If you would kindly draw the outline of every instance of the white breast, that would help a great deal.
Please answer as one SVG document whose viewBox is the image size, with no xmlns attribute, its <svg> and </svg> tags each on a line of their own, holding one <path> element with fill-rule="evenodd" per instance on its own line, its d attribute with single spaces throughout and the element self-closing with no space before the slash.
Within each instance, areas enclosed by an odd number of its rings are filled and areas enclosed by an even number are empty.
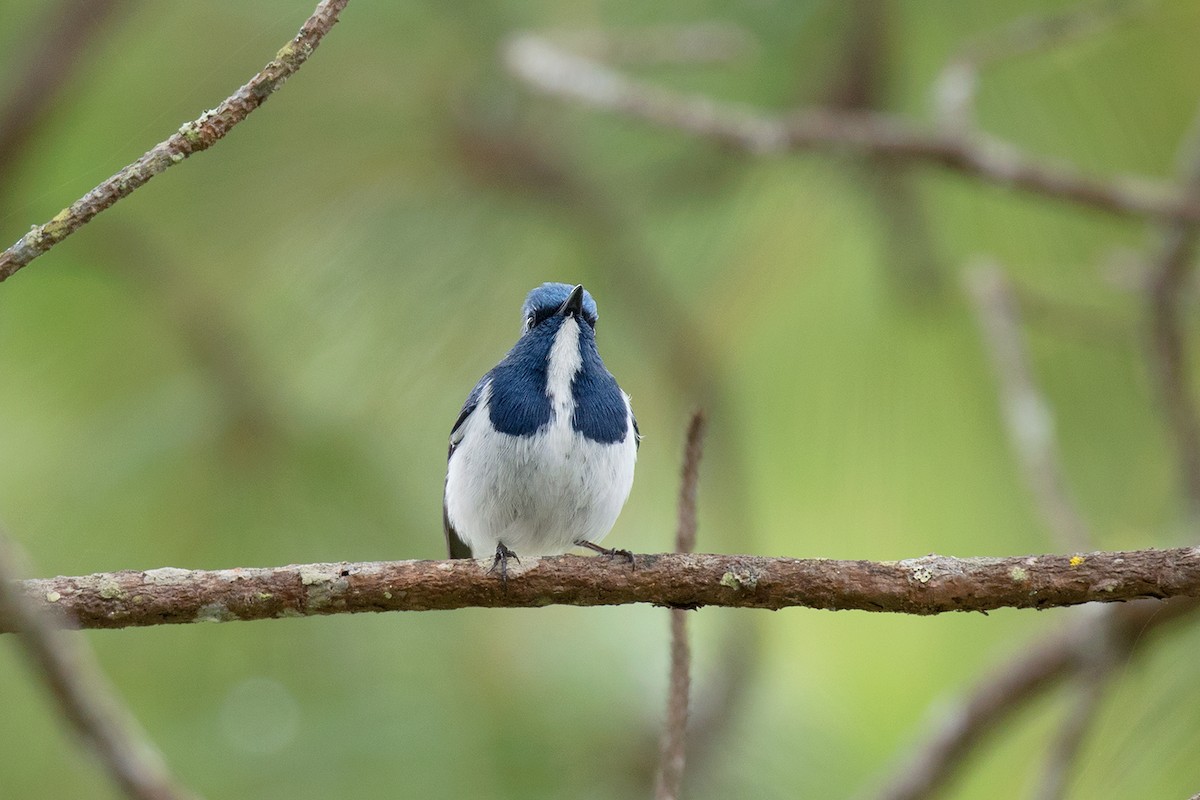
<svg viewBox="0 0 1200 800">
<path fill-rule="evenodd" d="M 492 385 L 485 385 L 477 407 L 463 425 L 461 440 L 450 460 L 446 488 L 447 513 L 451 524 L 476 557 L 491 557 L 500 541 L 519 555 L 553 555 L 569 550 L 578 539 L 598 543 L 609 532 L 627 498 L 633 482 L 636 446 L 628 397 L 624 395 L 628 432 L 623 441 L 609 444 L 595 443 L 572 429 L 571 421 L 575 406 L 570 386 L 581 365 L 578 320 L 569 317 L 560 327 L 549 356 L 547 392 L 552 401 L 551 423 L 532 436 L 515 436 L 495 431 L 488 416 Z"/>
</svg>

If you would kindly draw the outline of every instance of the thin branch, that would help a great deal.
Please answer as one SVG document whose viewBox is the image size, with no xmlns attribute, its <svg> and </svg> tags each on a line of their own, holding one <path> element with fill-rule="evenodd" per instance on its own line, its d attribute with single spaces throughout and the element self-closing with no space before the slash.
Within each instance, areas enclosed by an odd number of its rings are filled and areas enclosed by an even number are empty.
<svg viewBox="0 0 1200 800">
<path fill-rule="evenodd" d="M 654 795 L 657 800 L 677 800 L 681 793 L 686 757 L 686 740 L 690 687 L 690 670 L 691 660 L 687 631 L 687 609 L 676 608 L 671 610 L 671 660 L 666 724 L 661 738 L 659 767 L 656 778 Z M 678 522 L 676 536 L 676 553 L 691 553 L 695 548 L 697 525 L 697 510 L 696 506 L 699 471 L 706 421 L 703 409 L 693 412 L 687 431 L 678 507 Z"/>
<path fill-rule="evenodd" d="M 217 107 L 186 123 L 175 133 L 89 192 L 45 224 L 37 226 L 0 255 L 0 281 L 4 280 L 77 230 L 101 212 L 146 183 L 152 178 L 195 153 L 205 150 L 219 140 L 257 108 L 305 62 L 335 23 L 348 0 L 322 0 L 294 39 L 284 46 L 260 72 Z"/>
<path fill-rule="evenodd" d="M 667 706 L 667 716 L 659 747 L 659 764 L 655 779 L 654 800 L 676 800 L 680 797 L 686 758 L 686 735 L 690 689 L 690 668 L 691 660 L 687 629 L 687 609 L 670 609 L 671 642 L 670 653 L 670 673 Z"/>
<path fill-rule="evenodd" d="M 1149 360 L 1157 381 L 1157 389 L 1177 453 L 1183 488 L 1193 514 L 1200 513 L 1200 422 L 1192 389 L 1192 371 L 1188 361 L 1182 296 L 1192 274 L 1197 245 L 1197 225 L 1177 220 L 1163 227 L 1150 259 L 1150 279 L 1148 283 Z M 1180 147 L 1178 173 L 1185 197 L 1200 201 L 1200 110 Z"/>
<path fill-rule="evenodd" d="M 697 495 L 700 463 L 703 453 L 703 443 L 707 422 L 704 410 L 699 408 L 692 414 L 686 435 L 678 508 L 678 519 L 675 546 L 676 553 L 692 553 L 695 548 L 698 522 L 697 515 Z"/>
<path fill-rule="evenodd" d="M 1070 495 L 1057 447 L 1053 412 L 1036 384 L 1020 328 L 1020 312 L 1015 294 L 998 266 L 991 263 L 980 263 L 970 268 L 964 276 L 998 382 L 1006 431 L 1021 466 L 1021 471 L 1043 519 L 1059 547 L 1083 551 L 1095 545 L 1087 524 Z"/>
<path fill-rule="evenodd" d="M 977 682 L 972 690 L 940 711 L 935 728 L 927 740 L 919 743 L 910 756 L 894 768 L 884 787 L 875 797 L 879 800 L 921 800 L 932 797 L 947 786 L 958 773 L 967 758 L 987 735 L 1000 727 L 1033 699 L 1074 673 L 1093 656 L 1095 636 L 1104 634 L 1113 644 L 1113 650 L 1126 657 L 1145 642 L 1145 634 L 1169 622 L 1193 614 L 1200 606 L 1194 598 L 1165 602 L 1139 601 L 1104 609 L 1100 631 L 1093 625 L 1070 624 L 1035 645 L 1023 648 L 1021 654 Z"/>
<path fill-rule="evenodd" d="M 472 607 L 594 606 L 644 603 L 683 608 L 711 606 L 777 609 L 797 606 L 833 610 L 858 610 L 926 615 L 955 611 L 988 611 L 1000 608 L 1044 608 L 1148 598 L 1200 596 L 1200 547 L 992 558 L 956 558 L 933 555 L 899 561 L 877 562 L 703 554 L 638 555 L 635 566 L 571 555 L 528 559 L 510 570 L 507 587 L 489 573 L 490 560 L 346 562 L 208 571 L 171 568 L 25 580 L 23 590 L 41 606 L 58 605 L 81 628 L 104 628 L 276 618 L 365 612 L 442 610 Z"/>
<path fill-rule="evenodd" d="M 132 716 L 119 702 L 114 691 L 107 684 L 92 654 L 81 639 L 56 628 L 63 625 L 63 619 L 51 620 L 50 616 L 62 617 L 57 610 L 34 606 L 21 591 L 12 591 L 20 585 L 15 578 L 13 565 L 17 558 L 15 547 L 0 530 L 0 626 L 5 630 L 15 630 L 36 675 L 43 680 L 62 714 L 82 740 L 97 756 L 116 786 L 133 800 L 184 800 L 193 796 L 179 787 L 167 769 L 159 753 Z"/>
<path fill-rule="evenodd" d="M 595 61 L 572 54 L 539 36 L 524 34 L 511 39 L 503 50 L 507 68 L 519 79 L 540 92 L 712 140 L 756 154 L 806 150 L 829 149 L 923 161 L 998 184 L 1115 213 L 1166 220 L 1200 221 L 1200 201 L 1180 193 L 1172 184 L 1142 178 L 1088 176 L 1066 163 L 1033 157 L 994 137 L 928 130 L 901 116 L 876 112 L 812 109 L 781 116 L 740 105 L 722 103 L 706 96 L 677 92 L 634 79 Z"/>
</svg>

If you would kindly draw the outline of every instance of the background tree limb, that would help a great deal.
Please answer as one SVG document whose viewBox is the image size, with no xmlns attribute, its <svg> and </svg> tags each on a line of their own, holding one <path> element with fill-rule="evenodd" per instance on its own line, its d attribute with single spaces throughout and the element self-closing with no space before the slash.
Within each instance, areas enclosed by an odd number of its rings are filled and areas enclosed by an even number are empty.
<svg viewBox="0 0 1200 800">
<path fill-rule="evenodd" d="M 1094 663 L 1097 636 L 1103 636 L 1110 647 L 1127 657 L 1146 641 L 1146 634 L 1169 622 L 1189 616 L 1197 609 L 1197 600 L 1187 599 L 1163 603 L 1143 600 L 1104 608 L 1100 622 L 1104 629 L 1098 632 L 1095 625 L 1079 625 L 1077 620 L 1021 651 L 1017 656 L 984 675 L 962 697 L 937 707 L 932 732 L 898 763 L 884 787 L 874 796 L 879 800 L 920 800 L 938 795 L 958 775 L 968 757 L 992 733 L 1048 689 L 1073 676 L 1080 667 Z"/>
<path fill-rule="evenodd" d="M 504 54 L 510 72 L 540 92 L 760 154 L 817 149 L 846 151 L 929 163 L 1004 185 L 1110 212 L 1168 220 L 1200 221 L 1200 203 L 1169 183 L 1130 177 L 1092 177 L 1065 163 L 1033 157 L 1009 143 L 980 132 L 969 134 L 952 130 L 932 130 L 899 115 L 867 111 L 843 111 L 815 108 L 780 114 L 722 102 L 703 96 L 673 91 L 631 78 L 598 62 L 569 53 L 543 37 L 525 33 L 510 40 Z"/>
<path fill-rule="evenodd" d="M 14 564 L 20 553 L 0 529 L 0 627 L 7 631 L 16 631 L 34 672 L 44 683 L 65 721 L 99 760 L 117 787 L 131 800 L 194 800 L 194 796 L 178 786 L 158 751 L 108 684 L 86 643 L 57 629 L 53 618 L 61 615 L 55 609 L 32 603 L 16 587 Z"/>
</svg>

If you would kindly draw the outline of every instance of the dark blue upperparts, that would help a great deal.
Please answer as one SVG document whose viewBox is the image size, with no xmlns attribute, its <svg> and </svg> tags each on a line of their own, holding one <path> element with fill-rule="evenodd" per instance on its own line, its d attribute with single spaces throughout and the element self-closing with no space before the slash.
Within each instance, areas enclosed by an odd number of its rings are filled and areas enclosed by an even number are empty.
<svg viewBox="0 0 1200 800">
<path fill-rule="evenodd" d="M 595 334 L 590 325 L 580 325 L 580 344 L 582 364 L 572 383 L 572 393 L 576 403 L 572 423 L 574 429 L 590 439 L 602 443 L 614 443 L 623 441 L 628 432 L 627 411 L 622 393 L 615 379 L 604 366 L 595 343 Z"/>
<path fill-rule="evenodd" d="M 455 428 L 474 410 L 482 385 L 490 378 L 491 386 L 488 414 L 493 427 L 499 432 L 517 436 L 531 436 L 550 423 L 553 411 L 551 398 L 546 394 L 550 350 L 566 317 L 550 317 L 525 333 L 503 360 L 482 380 L 465 405 Z M 628 432 L 627 413 L 622 393 L 615 379 L 606 369 L 597 350 L 592 326 L 583 322 L 579 327 L 581 366 L 572 383 L 571 389 L 575 405 L 571 427 L 589 439 L 603 444 L 623 441 Z"/>
<path fill-rule="evenodd" d="M 550 422 L 552 413 L 551 400 L 547 394 L 547 381 L 549 354 L 564 317 L 549 318 L 524 334 L 501 362 L 489 373 L 492 384 L 489 406 L 489 417 L 495 429 L 500 432 L 520 436 L 532 435 Z"/>
</svg>

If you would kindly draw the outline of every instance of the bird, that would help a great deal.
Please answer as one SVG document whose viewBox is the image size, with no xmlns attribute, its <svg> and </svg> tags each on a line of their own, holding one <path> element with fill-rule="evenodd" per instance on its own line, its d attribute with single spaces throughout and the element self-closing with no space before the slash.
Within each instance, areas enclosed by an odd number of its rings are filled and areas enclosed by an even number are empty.
<svg viewBox="0 0 1200 800">
<path fill-rule="evenodd" d="M 506 586 L 509 558 L 562 554 L 575 546 L 635 562 L 630 551 L 605 548 L 599 544 L 613 526 L 630 493 L 641 436 L 629 398 L 602 362 L 596 343 L 597 305 L 582 285 L 547 282 L 531 290 L 522 305 L 522 334 L 507 355 L 478 381 L 465 402 L 450 432 L 442 518 L 450 558 L 493 558 L 490 572 L 498 569 Z"/>
</svg>

